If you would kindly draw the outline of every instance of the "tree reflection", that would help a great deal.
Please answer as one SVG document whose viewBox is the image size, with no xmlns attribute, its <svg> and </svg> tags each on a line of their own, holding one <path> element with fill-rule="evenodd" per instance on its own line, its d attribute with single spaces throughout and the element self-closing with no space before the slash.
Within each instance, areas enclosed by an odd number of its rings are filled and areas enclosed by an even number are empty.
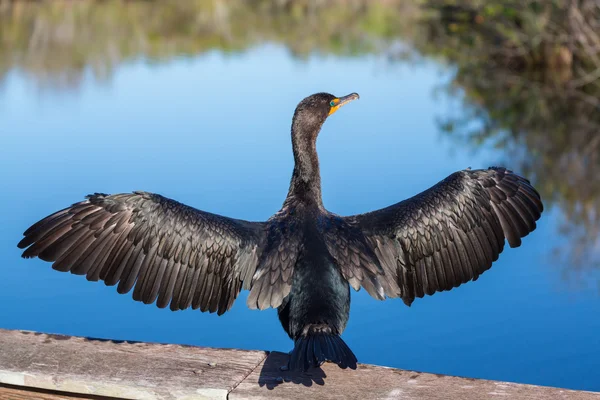
<svg viewBox="0 0 600 400">
<path fill-rule="evenodd" d="M 461 116 L 444 121 L 443 130 L 475 146 L 491 140 L 494 146 L 506 149 L 507 163 L 534 180 L 546 204 L 559 207 L 563 214 L 559 233 L 568 239 L 561 248 L 554 250 L 563 258 L 562 263 L 574 268 L 582 268 L 588 266 L 599 266 L 600 222 L 600 120 L 597 107 L 574 93 L 569 93 L 548 83 L 531 81 L 522 77 L 504 73 L 487 73 L 485 79 L 465 70 L 459 72 L 453 84 L 464 90 L 464 111 Z"/>
<path fill-rule="evenodd" d="M 148 1 L 102 1 L 84 0 L 75 2 L 58 0 L 36 1 L 13 1 L 0 0 L 0 78 L 13 68 L 32 75 L 36 82 L 69 87 L 76 86 L 88 70 L 98 79 L 109 77 L 116 65 L 141 58 L 153 62 L 179 57 L 192 56 L 216 49 L 224 53 L 238 52 L 263 43 L 283 44 L 297 58 L 313 53 L 319 53 L 349 56 L 360 54 L 381 52 L 386 43 L 404 35 L 410 26 L 396 23 L 404 18 L 410 21 L 419 8 L 401 1 L 387 0 L 320 1 L 294 0 L 265 1 L 259 0 L 188 0 L 180 2 Z"/>
<path fill-rule="evenodd" d="M 479 146 L 485 142 L 506 150 L 507 163 L 533 179 L 546 204 L 560 208 L 562 213 L 558 234 L 565 238 L 553 253 L 570 272 L 600 266 L 600 129 L 600 62 L 595 62 L 600 50 L 600 39 L 596 36 L 600 4 L 594 1 L 566 2 L 556 1 L 541 3 L 531 2 L 498 4 L 491 15 L 485 15 L 485 7 L 476 7 L 468 0 L 463 7 L 450 9 L 441 6 L 440 18 L 424 21 L 427 34 L 413 42 L 422 53 L 442 57 L 456 67 L 457 73 L 446 91 L 463 97 L 463 106 L 459 116 L 446 118 L 441 124 L 442 129 L 456 139 L 473 146 Z M 591 42 L 597 42 L 596 48 L 587 47 Z"/>
<path fill-rule="evenodd" d="M 438 59 L 455 67 L 457 72 L 447 90 L 452 94 L 459 93 L 464 103 L 461 115 L 443 121 L 442 130 L 475 148 L 488 141 L 506 150 L 506 163 L 534 180 L 548 206 L 559 207 L 562 217 L 559 234 L 564 237 L 564 245 L 556 250 L 570 271 L 600 265 L 600 83 L 600 2 L 591 0 L 572 0 L 490 2 L 479 0 L 431 1 L 424 7 L 423 1 L 381 0 L 347 0 L 327 1 L 293 0 L 188 0 L 180 2 L 144 1 L 12 1 L 0 0 L 0 82 L 9 71 L 17 70 L 43 85 L 74 89 L 88 73 L 99 80 L 108 79 L 117 65 L 136 60 L 155 62 L 196 55 L 213 49 L 232 54 L 267 42 L 285 46 L 295 58 L 312 54 L 332 54 L 350 57 L 366 53 L 392 55 L 398 41 L 410 43 L 420 54 Z"/>
</svg>

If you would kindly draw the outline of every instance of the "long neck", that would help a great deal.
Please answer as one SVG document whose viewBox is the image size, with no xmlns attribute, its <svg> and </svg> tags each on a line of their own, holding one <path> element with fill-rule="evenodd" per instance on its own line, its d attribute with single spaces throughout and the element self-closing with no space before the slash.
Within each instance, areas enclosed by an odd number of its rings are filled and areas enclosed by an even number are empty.
<svg viewBox="0 0 600 400">
<path fill-rule="evenodd" d="M 295 165 L 286 202 L 297 201 L 318 206 L 323 207 L 321 191 L 321 182 L 319 164 L 316 148 L 316 138 L 320 129 L 320 124 L 316 124 L 304 125 L 295 120 L 292 125 L 292 141 Z"/>
</svg>

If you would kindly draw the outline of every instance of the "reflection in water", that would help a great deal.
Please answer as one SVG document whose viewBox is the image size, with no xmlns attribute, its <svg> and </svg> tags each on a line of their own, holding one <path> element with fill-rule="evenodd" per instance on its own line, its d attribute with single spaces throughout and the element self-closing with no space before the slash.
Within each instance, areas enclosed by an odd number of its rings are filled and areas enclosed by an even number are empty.
<svg viewBox="0 0 600 400">
<path fill-rule="evenodd" d="M 600 36 L 596 35 L 600 11 L 600 3 L 590 1 L 559 3 L 549 2 L 537 10 L 514 4 L 491 10 L 484 8 L 442 9 L 441 19 L 427 22 L 427 35 L 416 42 L 416 48 L 428 54 L 441 54 L 457 68 L 456 76 L 446 90 L 455 96 L 458 89 L 463 95 L 464 103 L 462 115 L 442 121 L 442 129 L 476 147 L 490 140 L 497 147 L 506 149 L 506 162 L 534 180 L 546 203 L 559 207 L 562 212 L 559 234 L 565 238 L 560 248 L 554 249 L 554 256 L 560 256 L 562 265 L 571 272 L 600 265 L 600 126 Z M 595 43 L 596 49 L 590 49 L 589 43 Z"/>
<path fill-rule="evenodd" d="M 555 270 L 544 272 L 553 263 L 540 260 L 547 243 L 557 244 L 567 272 L 582 271 L 589 277 L 600 226 L 598 219 L 598 94 L 592 58 L 576 44 L 561 43 L 552 51 L 565 66 L 543 61 L 538 42 L 512 39 L 549 37 L 520 31 L 543 27 L 533 14 L 474 0 L 485 8 L 449 8 L 423 9 L 403 0 L 372 0 L 306 1 L 187 1 L 170 4 L 148 1 L 0 1 L 0 171 L 5 171 L 1 207 L 5 211 L 0 238 L 4 268 L 0 269 L 0 300 L 9 307 L 0 307 L 1 326 L 107 337 L 231 347 L 289 350 L 289 339 L 279 332 L 273 310 L 257 313 L 246 310 L 243 299 L 221 318 L 192 312 L 173 315 L 114 294 L 114 289 L 92 284 L 19 259 L 15 242 L 24 227 L 53 208 L 93 190 L 120 191 L 139 189 L 161 192 L 204 209 L 247 219 L 260 219 L 281 205 L 278 186 L 289 184 L 289 110 L 308 89 L 371 92 L 356 110 L 332 121 L 321 143 L 324 170 L 328 170 L 332 208 L 343 214 L 378 208 L 415 193 L 418 187 L 470 164 L 463 148 L 481 149 L 472 167 L 484 167 L 504 154 L 506 164 L 524 175 L 531 176 L 550 207 L 525 248 L 505 252 L 487 277 L 453 292 L 425 298 L 410 309 L 392 300 L 376 304 L 362 291 L 353 295 L 354 310 L 347 336 L 361 358 L 372 363 L 444 373 L 599 390 L 597 376 L 599 353 L 597 342 L 599 297 L 591 290 L 563 290 Z M 443 120 L 448 132 L 440 141 L 431 118 L 446 109 L 447 97 L 436 102 L 429 93 L 436 82 L 446 82 L 456 70 L 450 85 L 444 85 L 454 117 Z M 222 116 L 230 92 L 261 93 L 260 101 L 250 102 L 225 121 Z M 281 89 L 269 116 L 264 114 L 265 86 Z M 563 32 L 571 27 L 552 10 L 538 11 Z M 406 55 L 420 62 L 420 55 L 438 61 L 407 66 Z M 381 59 L 401 62 L 381 73 Z M 446 157 L 451 138 L 455 139 L 456 155 Z M 261 128 L 260 138 L 247 134 L 249 126 Z M 90 170 L 81 166 L 102 164 L 108 158 L 112 164 Z M 579 37 L 594 43 L 593 28 Z M 38 98 L 33 95 L 37 87 L 51 89 Z M 110 88 L 99 87 L 97 80 L 109 80 Z M 265 42 L 278 46 L 254 49 Z M 563 228 L 557 231 L 557 217 L 562 218 Z M 273 385 L 264 374 L 261 384 Z M 197 96 L 200 89 L 212 96 Z M 489 149 L 492 142 L 503 151 Z M 56 96 L 62 90 L 74 95 Z"/>
<path fill-rule="evenodd" d="M 465 92 L 465 112 L 462 116 L 445 121 L 444 129 L 476 146 L 487 140 L 493 141 L 494 145 L 508 149 L 509 163 L 537 182 L 537 186 L 547 203 L 558 206 L 563 214 L 560 232 L 567 240 L 555 251 L 563 258 L 562 263 L 570 268 L 599 267 L 600 217 L 598 211 L 600 204 L 600 121 L 597 108 L 575 94 L 570 94 L 545 82 L 531 82 L 519 76 L 506 74 L 501 71 L 480 78 L 461 70 L 452 84 L 460 86 Z"/>
<path fill-rule="evenodd" d="M 41 83 L 71 87 L 78 84 L 88 69 L 98 79 L 105 79 L 110 76 L 112 69 L 121 63 L 140 58 L 156 61 L 165 61 L 174 57 L 191 56 L 215 49 L 226 52 L 237 52 L 267 42 L 284 44 L 296 57 L 318 52 L 325 54 L 352 55 L 381 51 L 385 48 L 382 44 L 403 36 L 403 31 L 412 26 L 396 23 L 404 18 L 408 19 L 419 10 L 416 6 L 399 1 L 345 1 L 329 2 L 295 1 L 191 0 L 174 4 L 156 1 L 112 1 L 108 2 L 82 1 L 0 2 L 0 78 L 12 68 L 17 68 L 30 74 Z"/>
<path fill-rule="evenodd" d="M 65 88 L 75 88 L 88 71 L 99 80 L 109 78 L 113 69 L 121 63 L 140 58 L 156 62 L 182 56 L 191 56 L 214 49 L 226 52 L 240 51 L 264 42 L 283 43 L 296 57 L 315 52 L 348 56 L 368 53 L 393 54 L 396 43 L 407 42 L 424 54 L 448 60 L 457 67 L 457 75 L 448 89 L 452 96 L 457 88 L 464 93 L 464 110 L 459 117 L 445 121 L 443 129 L 477 147 L 487 139 L 508 150 L 506 163 L 533 178 L 547 204 L 559 206 L 564 216 L 560 234 L 565 237 L 564 245 L 556 250 L 564 259 L 563 264 L 575 269 L 599 265 L 600 207 L 600 89 L 595 74 L 600 60 L 590 47 L 600 48 L 600 39 L 595 34 L 599 7 L 593 2 L 570 3 L 569 13 L 560 1 L 536 8 L 515 3 L 489 4 L 484 8 L 466 0 L 458 3 L 461 7 L 442 4 L 425 10 L 409 2 L 391 0 L 322 2 L 300 1 L 213 1 L 159 2 L 82 1 L 0 2 L 0 78 L 13 69 L 26 73 L 39 84 Z M 433 10 L 439 11 L 440 18 L 422 18 Z"/>
</svg>

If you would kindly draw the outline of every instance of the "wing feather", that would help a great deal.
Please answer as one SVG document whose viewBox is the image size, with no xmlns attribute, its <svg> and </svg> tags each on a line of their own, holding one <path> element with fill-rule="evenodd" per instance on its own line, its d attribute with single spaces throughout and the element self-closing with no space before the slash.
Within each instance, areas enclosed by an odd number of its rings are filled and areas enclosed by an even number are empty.
<svg viewBox="0 0 600 400">
<path fill-rule="evenodd" d="M 86 276 L 91 281 L 102 280 L 107 285 L 117 285 L 118 293 L 128 293 L 133 287 L 133 299 L 149 304 L 155 302 L 161 309 L 170 304 L 173 310 L 184 309 L 193 306 L 204 311 L 223 313 L 230 308 L 242 287 L 249 288 L 257 267 L 265 237 L 265 223 L 241 221 L 200 211 L 159 195 L 143 192 L 135 192 L 130 194 L 107 195 L 98 193 L 88 196 L 87 200 L 74 204 L 39 221 L 26 230 L 18 246 L 24 250 L 23 257 L 36 257 L 53 263 L 53 269 Z"/>
<path fill-rule="evenodd" d="M 387 297 L 401 297 L 408 306 L 415 298 L 450 289 L 477 278 L 489 268 L 503 250 L 505 238 L 511 247 L 519 247 L 522 238 L 534 230 L 543 210 L 543 205 L 538 193 L 527 180 L 503 168 L 492 167 L 486 170 L 466 170 L 455 173 L 431 188 L 409 199 L 386 208 L 368 213 L 343 218 L 330 228 L 327 240 L 330 251 L 339 262 L 342 273 L 354 288 L 362 286 L 376 298 L 382 298 L 377 291 L 377 287 L 382 287 Z M 362 254 L 371 254 L 360 250 L 365 243 L 375 257 L 362 262 L 355 262 L 345 255 L 357 251 Z"/>
</svg>

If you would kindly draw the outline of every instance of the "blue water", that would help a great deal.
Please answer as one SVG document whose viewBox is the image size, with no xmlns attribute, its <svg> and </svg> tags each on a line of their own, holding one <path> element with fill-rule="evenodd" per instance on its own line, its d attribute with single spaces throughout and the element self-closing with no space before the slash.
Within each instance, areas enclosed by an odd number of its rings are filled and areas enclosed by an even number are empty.
<svg viewBox="0 0 600 400">
<path fill-rule="evenodd" d="M 483 168 L 511 158 L 503 150 L 484 145 L 478 148 L 462 147 L 441 132 L 436 121 L 448 113 L 461 114 L 461 99 L 435 90 L 452 78 L 452 71 L 433 62 L 388 65 L 378 57 L 339 58 L 314 56 L 302 61 L 293 60 L 283 48 L 265 46 L 231 57 L 218 52 L 151 65 L 140 61 L 118 66 L 108 81 L 99 82 L 87 74 L 78 88 L 67 91 L 39 87 L 35 80 L 17 70 L 10 71 L 0 89 L 0 213 L 0 327 L 98 337 L 237 348 L 287 351 L 292 347 L 273 310 L 250 311 L 245 306 L 246 293 L 242 293 L 231 311 L 220 317 L 191 310 L 175 313 L 132 301 L 131 294 L 119 296 L 114 288 L 55 271 L 42 261 L 21 259 L 16 244 L 29 224 L 96 191 L 114 193 L 141 190 L 156 192 L 204 210 L 249 220 L 265 220 L 283 204 L 293 164 L 289 131 L 294 106 L 305 96 L 323 90 L 339 95 L 357 91 L 362 97 L 327 120 L 318 142 L 325 207 L 338 214 L 348 215 L 384 207 L 422 191 L 454 171 L 468 167 Z M 547 209 L 535 230 L 518 249 L 508 249 L 479 280 L 448 292 L 417 300 L 410 309 L 399 300 L 376 301 L 363 292 L 353 293 L 351 315 L 344 338 L 362 362 L 430 372 L 600 391 L 600 299 L 595 280 L 582 276 L 576 284 L 565 280 L 566 265 L 551 255 L 559 240 L 560 208 Z"/>
</svg>

